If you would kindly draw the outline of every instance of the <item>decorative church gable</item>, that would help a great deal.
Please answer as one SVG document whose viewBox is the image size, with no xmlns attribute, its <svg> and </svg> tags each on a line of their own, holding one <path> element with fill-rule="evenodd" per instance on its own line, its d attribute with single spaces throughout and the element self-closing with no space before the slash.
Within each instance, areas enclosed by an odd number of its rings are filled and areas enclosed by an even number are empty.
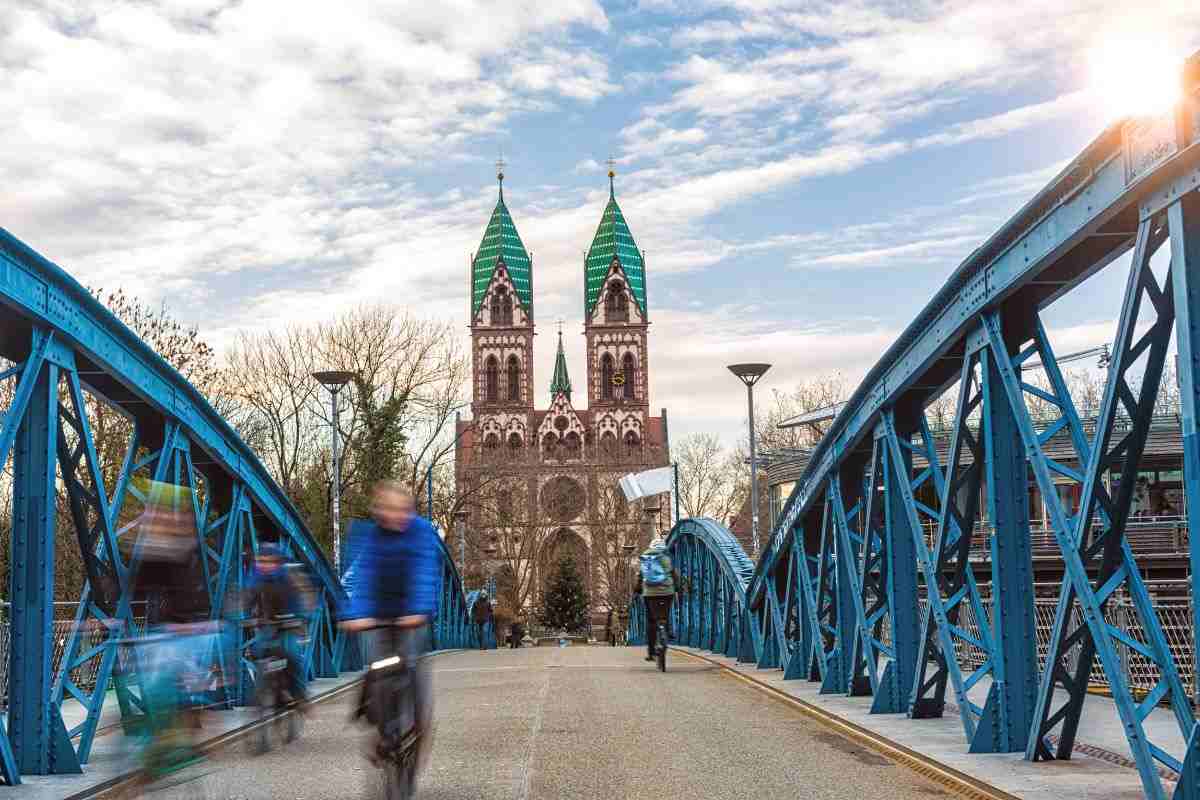
<svg viewBox="0 0 1200 800">
<path fill-rule="evenodd" d="M 637 324 L 646 324 L 646 316 L 633 291 L 620 261 L 615 258 L 611 262 L 607 276 L 600 288 L 597 300 L 592 309 L 589 321 L 591 325 Z"/>
<path fill-rule="evenodd" d="M 473 324 L 478 326 L 493 327 L 526 327 L 532 322 L 526 307 L 522 305 L 518 291 L 502 260 L 496 266 L 491 278 L 474 313 Z"/>
<path fill-rule="evenodd" d="M 559 393 L 552 402 L 537 430 L 537 438 L 543 459 L 582 457 L 582 450 L 586 435 L 586 427 L 564 393 Z"/>
</svg>

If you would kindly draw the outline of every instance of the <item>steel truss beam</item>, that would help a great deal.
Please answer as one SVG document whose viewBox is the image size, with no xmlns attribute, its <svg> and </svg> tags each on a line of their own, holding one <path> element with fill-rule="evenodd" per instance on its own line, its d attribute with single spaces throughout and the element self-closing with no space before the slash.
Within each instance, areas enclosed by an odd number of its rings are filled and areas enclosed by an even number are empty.
<svg viewBox="0 0 1200 800">
<path fill-rule="evenodd" d="M 1151 258 L 1168 234 L 1160 218 L 1149 218 L 1139 227 L 1104 396 L 1082 475 L 1072 476 L 1083 486 L 1078 514 L 1072 515 L 1056 492 L 1053 475 L 1071 472 L 1045 454 L 1046 432 L 1036 432 L 1024 398 L 1034 388 L 1021 382 L 1015 369 L 1027 354 L 997 360 L 1001 378 L 1036 479 L 1045 499 L 1068 576 L 1060 595 L 1026 755 L 1033 760 L 1070 757 L 1094 660 L 1098 657 L 1106 675 L 1148 798 L 1166 798 L 1155 762 L 1181 773 L 1184 762 L 1148 740 L 1143 722 L 1160 701 L 1170 704 L 1184 740 L 1191 739 L 1195 722 L 1189 700 L 1124 531 L 1135 485 L 1127 476 L 1135 475 L 1145 444 L 1176 313 L 1170 284 L 1177 265 L 1170 267 L 1162 287 L 1151 270 Z M 1139 702 L 1134 697 L 1121 667 L 1119 649 L 1124 647 L 1150 661 L 1161 673 L 1156 687 Z M 1121 589 L 1128 593 L 1146 641 L 1134 639 L 1105 620 L 1103 611 L 1109 599 Z M 994 353 L 1008 353 L 998 313 L 984 316 L 984 324 Z M 1155 320 L 1144 333 L 1138 334 L 1139 315 L 1145 308 L 1154 312 Z M 1065 416 L 1075 416 L 1068 394 L 1061 397 L 1043 397 L 1061 407 Z M 1122 475 L 1115 498 L 1102 480 L 1109 471 Z M 1115 438 L 1113 426 L 1120 411 L 1130 420 L 1128 431 Z M 1133 366 L 1143 366 L 1140 388 L 1129 383 Z M 1068 698 L 1055 710 L 1055 686 L 1064 687 Z M 1035 348 L 1047 349 L 1044 334 L 1039 327 Z M 1058 729 L 1057 749 L 1048 738 Z M 1073 614 L 1077 605 L 1082 610 L 1082 622 Z"/>
<path fill-rule="evenodd" d="M 870 371 L 811 454 L 746 585 L 745 598 L 762 647 L 754 654 L 761 667 L 782 666 L 785 678 L 820 680 L 823 691 L 874 692 L 874 710 L 904 711 L 914 718 L 943 715 L 951 687 L 971 752 L 1024 752 L 1029 759 L 1068 758 L 1074 747 L 1089 678 L 1096 660 L 1104 670 L 1147 797 L 1166 800 L 1160 769 L 1177 773 L 1176 799 L 1200 800 L 1200 729 L 1125 534 L 1134 484 L 1173 331 L 1177 334 L 1189 530 L 1200 531 L 1200 287 L 1200 60 L 1196 54 L 1185 71 L 1185 99 L 1171 115 L 1114 124 L 965 261 Z M 1088 439 L 1038 315 L 1046 307 L 1131 250 L 1133 259 L 1096 430 Z M 1065 572 L 1045 667 L 1039 676 L 1034 620 L 1028 506 L 1031 473 L 1046 504 Z M 922 409 L 957 382 L 957 403 L 949 450 L 943 465 Z M 1147 740 L 1145 719 L 1156 706 L 1170 707 L 1184 751 Z M 1136 658 L 1159 676 L 1150 693 L 1133 697 L 1120 657 Z M 929 597 L 919 628 L 901 614 L 914 605 L 915 581 L 900 572 L 916 560 Z M 991 600 L 983 598 L 968 556 L 985 542 L 990 555 Z M 1103 613 L 1118 592 L 1131 603 L 1135 617 L 1129 630 L 1109 624 Z M 1170 238 L 1171 266 L 1159 282 L 1149 258 Z M 1200 535 L 1191 537 L 1192 599 L 1200 594 Z M 1022 376 L 1022 365 L 1036 356 L 1046 373 L 1045 383 Z M 1079 487 L 1080 508 L 1066 508 L 1058 486 Z M 1051 456 L 1050 439 L 1074 449 L 1074 459 Z M 988 529 L 976 529 L 986 495 Z M 1193 602 L 1193 627 L 1200 631 L 1200 603 Z M 890 667 L 907 695 L 898 702 Z M 1040 406 L 1036 426 L 1029 407 Z"/>
</svg>

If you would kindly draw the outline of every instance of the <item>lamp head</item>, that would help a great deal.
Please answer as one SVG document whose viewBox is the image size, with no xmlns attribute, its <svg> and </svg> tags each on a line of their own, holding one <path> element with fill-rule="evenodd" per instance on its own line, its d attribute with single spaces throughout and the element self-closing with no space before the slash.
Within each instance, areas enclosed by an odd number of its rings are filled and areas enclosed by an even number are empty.
<svg viewBox="0 0 1200 800">
<path fill-rule="evenodd" d="M 771 365 L 763 363 L 744 363 L 740 364 L 729 365 L 727 368 L 748 386 L 752 386 L 770 369 Z"/>
<path fill-rule="evenodd" d="M 312 373 L 312 376 L 328 389 L 331 391 L 336 391 L 351 381 L 355 377 L 353 372 L 334 370 L 332 371 L 320 371 Z"/>
</svg>

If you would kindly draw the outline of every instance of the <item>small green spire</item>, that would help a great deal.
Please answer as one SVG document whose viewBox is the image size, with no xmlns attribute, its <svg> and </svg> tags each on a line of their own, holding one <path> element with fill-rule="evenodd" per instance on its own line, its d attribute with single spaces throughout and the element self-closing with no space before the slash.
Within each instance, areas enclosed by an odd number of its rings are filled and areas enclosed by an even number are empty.
<svg viewBox="0 0 1200 800">
<path fill-rule="evenodd" d="M 550 390 L 552 399 L 560 393 L 565 394 L 569 402 L 571 395 L 571 383 L 568 375 L 562 339 L 561 323 L 560 322 L 559 338 L 554 370 Z"/>
</svg>

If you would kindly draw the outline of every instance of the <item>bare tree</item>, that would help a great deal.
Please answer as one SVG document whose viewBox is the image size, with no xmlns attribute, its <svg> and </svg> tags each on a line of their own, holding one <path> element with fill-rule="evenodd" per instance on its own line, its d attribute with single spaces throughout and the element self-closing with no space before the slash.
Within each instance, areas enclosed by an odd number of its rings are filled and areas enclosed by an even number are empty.
<svg viewBox="0 0 1200 800">
<path fill-rule="evenodd" d="M 779 429 L 779 424 L 793 417 L 833 406 L 848 399 L 854 388 L 842 373 L 836 372 L 816 376 L 802 381 L 791 392 L 773 391 L 773 402 L 768 406 L 764 414 L 756 414 L 756 429 L 759 447 L 765 450 L 812 447 L 832 424 L 832 419 L 797 428 Z"/>
<path fill-rule="evenodd" d="M 527 482 L 515 474 L 497 473 L 486 478 L 483 485 L 470 488 L 465 502 L 469 515 L 469 533 L 466 539 L 466 564 L 481 564 L 498 576 L 499 605 L 511 616 L 519 615 L 534 600 L 539 572 L 537 563 L 547 541 L 561 527 L 565 509 L 545 506 L 540 498 L 529 498 Z"/>
<path fill-rule="evenodd" d="M 318 385 L 311 375 L 314 370 L 313 347 L 314 332 L 308 328 L 291 328 L 278 333 L 272 332 L 257 335 L 241 334 L 227 356 L 228 368 L 235 377 L 233 391 L 239 405 L 237 425 L 243 437 L 257 452 L 282 488 L 293 498 L 299 493 L 298 482 L 302 473 L 313 460 L 319 451 L 313 413 L 319 404 Z"/>
<path fill-rule="evenodd" d="M 341 492 L 347 517 L 365 513 L 369 482 L 381 476 L 394 477 L 412 485 L 420 503 L 425 505 L 427 475 L 434 475 L 433 495 L 444 501 L 432 513 L 444 525 L 458 508 L 452 493 L 456 411 L 463 406 L 470 366 L 449 324 L 423 320 L 389 306 L 365 306 L 315 325 L 240 337 L 228 355 L 228 378 L 237 401 L 232 412 L 234 424 L 261 456 L 276 479 L 318 529 L 326 530 L 331 513 L 331 474 L 330 432 L 332 415 L 326 395 L 311 374 L 316 369 L 345 370 L 355 377 L 339 394 L 339 438 L 342 444 Z M 386 445 L 378 440 L 386 433 Z"/>
<path fill-rule="evenodd" d="M 748 474 L 740 452 L 727 450 L 722 447 L 718 438 L 711 434 L 698 433 L 685 438 L 675 447 L 679 473 L 679 497 L 682 510 L 687 517 L 710 517 L 726 524 L 741 508 L 748 492 Z"/>
</svg>

